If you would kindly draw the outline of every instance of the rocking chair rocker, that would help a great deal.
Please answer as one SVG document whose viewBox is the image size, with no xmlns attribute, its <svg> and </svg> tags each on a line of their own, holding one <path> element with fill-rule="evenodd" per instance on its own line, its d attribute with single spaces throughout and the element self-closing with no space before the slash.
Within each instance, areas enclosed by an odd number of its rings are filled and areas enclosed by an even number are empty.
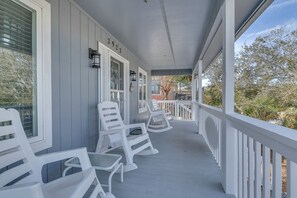
<svg viewBox="0 0 297 198">
<path fill-rule="evenodd" d="M 147 107 L 150 115 L 146 125 L 147 127 L 147 131 L 157 133 L 164 132 L 169 130 L 173 128 L 171 127 L 166 114 L 164 110 L 159 110 L 153 111 L 150 107 L 148 101 L 147 103 Z"/>
</svg>

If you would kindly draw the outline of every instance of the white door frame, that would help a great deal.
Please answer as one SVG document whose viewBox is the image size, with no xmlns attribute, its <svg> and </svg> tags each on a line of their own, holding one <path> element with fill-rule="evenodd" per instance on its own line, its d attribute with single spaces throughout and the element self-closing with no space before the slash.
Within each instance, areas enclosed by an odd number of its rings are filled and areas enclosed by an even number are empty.
<svg viewBox="0 0 297 198">
<path fill-rule="evenodd" d="M 129 87 L 130 76 L 129 71 L 129 61 L 124 58 L 106 46 L 100 42 L 98 42 L 98 50 L 101 56 L 101 69 L 97 71 L 100 72 L 99 75 L 101 80 L 98 81 L 98 86 L 99 102 L 105 101 L 109 101 L 110 99 L 110 67 L 111 57 L 112 57 L 121 62 L 124 64 L 124 110 L 125 108 L 124 117 L 124 122 L 125 124 L 129 124 L 130 118 L 130 108 Z"/>
</svg>

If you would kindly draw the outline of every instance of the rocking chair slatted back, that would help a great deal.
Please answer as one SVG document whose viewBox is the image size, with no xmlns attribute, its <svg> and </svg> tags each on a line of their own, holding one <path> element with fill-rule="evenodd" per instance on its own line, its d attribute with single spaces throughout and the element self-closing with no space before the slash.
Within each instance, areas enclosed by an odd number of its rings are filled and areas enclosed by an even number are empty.
<svg viewBox="0 0 297 198">
<path fill-rule="evenodd" d="M 109 130 L 114 128 L 123 126 L 124 124 L 120 115 L 120 114 L 117 103 L 113 102 L 104 102 L 104 106 L 102 105 L 103 103 L 98 104 L 98 109 L 99 109 L 101 113 L 99 113 L 99 114 L 104 130 Z"/>
<path fill-rule="evenodd" d="M 152 102 L 153 111 L 154 110 L 158 110 L 159 108 L 157 100 L 153 99 Z"/>
<path fill-rule="evenodd" d="M 104 131 L 99 131 L 99 137 L 97 145 L 96 152 L 103 153 L 108 152 L 118 147 L 122 147 L 124 151 L 126 159 L 126 163 L 124 167 L 124 171 L 130 171 L 136 169 L 137 165 L 133 161 L 134 155 L 143 155 L 154 154 L 158 153 L 158 150 L 154 149 L 152 145 L 144 123 L 132 124 L 124 125 L 120 113 L 117 103 L 108 101 L 98 104 L 98 111 L 100 118 Z M 140 134 L 130 135 L 130 129 L 140 129 L 141 133 Z"/>
<path fill-rule="evenodd" d="M 0 187 L 5 186 L 10 183 L 22 183 L 29 177 L 34 177 L 38 181 L 42 182 L 42 179 L 35 173 L 41 170 L 35 170 L 32 164 L 36 163 L 34 154 L 28 142 L 20 120 L 19 114 L 16 110 L 12 109 L 7 110 L 0 108 L 0 169 L 2 169 L 0 183 Z M 22 130 L 22 133 L 17 133 L 15 132 Z M 24 152 L 25 149 L 28 152 Z"/>
</svg>

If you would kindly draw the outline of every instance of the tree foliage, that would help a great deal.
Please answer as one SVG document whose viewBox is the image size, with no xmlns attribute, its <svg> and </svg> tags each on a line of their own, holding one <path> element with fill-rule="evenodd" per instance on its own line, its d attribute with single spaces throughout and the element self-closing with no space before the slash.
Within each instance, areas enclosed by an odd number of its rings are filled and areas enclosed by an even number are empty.
<svg viewBox="0 0 297 198">
<path fill-rule="evenodd" d="M 297 30 L 290 32 L 285 31 L 283 28 L 279 28 L 266 35 L 257 37 L 253 43 L 249 45 L 244 45 L 241 52 L 235 56 L 235 111 L 242 114 L 264 120 L 278 123 L 287 127 L 297 129 Z M 222 102 L 222 60 L 220 57 L 204 75 L 208 78 L 210 82 L 204 89 L 204 103 L 220 107 Z"/>
<path fill-rule="evenodd" d="M 33 85 L 33 74 L 35 73 L 32 68 L 32 56 L 3 48 L 0 48 L 0 88 L 1 86 L 0 93 L 0 106 L 18 105 L 22 104 L 23 105 L 32 105 Z"/>
<path fill-rule="evenodd" d="M 178 87 L 183 87 L 186 89 L 191 90 L 192 75 L 178 75 L 176 76 L 163 76 L 160 85 L 161 91 L 163 96 L 163 100 L 168 100 L 168 95 L 169 97 L 170 92 L 178 90 Z"/>
</svg>

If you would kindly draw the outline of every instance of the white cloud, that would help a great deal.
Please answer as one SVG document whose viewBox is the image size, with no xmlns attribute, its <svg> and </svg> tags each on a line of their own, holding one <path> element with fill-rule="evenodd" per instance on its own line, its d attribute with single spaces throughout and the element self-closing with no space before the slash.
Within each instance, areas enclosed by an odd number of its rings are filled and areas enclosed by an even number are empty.
<svg viewBox="0 0 297 198">
<path fill-rule="evenodd" d="M 286 0 L 282 1 L 278 3 L 276 3 L 271 6 L 270 5 L 270 9 L 274 8 L 278 8 L 285 7 L 290 5 L 295 4 L 297 3 L 297 0 Z"/>
</svg>

